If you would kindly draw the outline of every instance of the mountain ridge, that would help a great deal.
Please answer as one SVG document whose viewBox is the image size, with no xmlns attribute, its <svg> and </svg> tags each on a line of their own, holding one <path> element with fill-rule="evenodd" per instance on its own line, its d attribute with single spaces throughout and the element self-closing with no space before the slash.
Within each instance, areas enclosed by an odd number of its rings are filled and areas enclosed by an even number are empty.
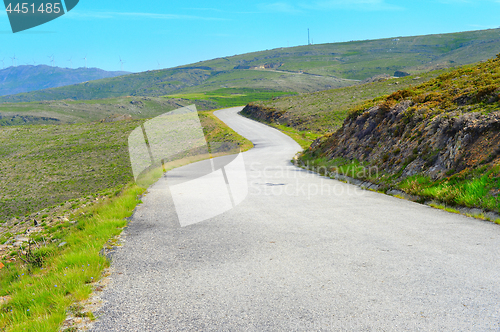
<svg viewBox="0 0 500 332">
<path fill-rule="evenodd" d="M 47 66 L 48 65 L 21 65 L 19 66 L 11 66 L 0 71 L 0 96 L 9 95 L 65 86 L 72 85 L 89 81 L 112 77 L 122 76 L 131 73 L 120 71 L 107 71 L 97 68 L 85 68 L 81 67 L 76 69 Z"/>
<path fill-rule="evenodd" d="M 500 29 L 491 29 L 447 34 L 438 34 L 421 36 L 388 38 L 373 40 L 291 47 L 256 52 L 204 61 L 168 69 L 149 71 L 129 75 L 125 77 L 111 78 L 70 86 L 0 97 L 0 102 L 22 102 L 70 99 L 83 100 L 127 96 L 150 96 L 155 97 L 173 94 L 203 92 L 226 88 L 260 88 L 275 89 L 279 87 L 281 91 L 311 92 L 353 85 L 358 81 L 381 75 L 393 75 L 397 70 L 416 74 L 436 69 L 459 66 L 489 59 L 500 52 Z"/>
</svg>

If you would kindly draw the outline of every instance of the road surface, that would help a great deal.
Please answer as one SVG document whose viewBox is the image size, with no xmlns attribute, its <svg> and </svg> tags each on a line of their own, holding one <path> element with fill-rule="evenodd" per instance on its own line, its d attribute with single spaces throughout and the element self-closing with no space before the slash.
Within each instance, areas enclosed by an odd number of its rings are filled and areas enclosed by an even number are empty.
<svg viewBox="0 0 500 332">
<path fill-rule="evenodd" d="M 300 148 L 293 140 L 276 130 L 236 115 L 241 107 L 216 112 L 221 120 L 254 143 L 255 148 L 243 154 L 247 170 L 249 190 L 248 197 L 232 210 L 211 219 L 185 227 L 180 227 L 172 200 L 163 179 L 149 190 L 126 232 L 126 243 L 114 254 L 112 283 L 101 295 L 105 302 L 92 331 L 500 331 L 500 226 L 453 214 L 321 177 L 292 166 L 290 160 Z"/>
</svg>

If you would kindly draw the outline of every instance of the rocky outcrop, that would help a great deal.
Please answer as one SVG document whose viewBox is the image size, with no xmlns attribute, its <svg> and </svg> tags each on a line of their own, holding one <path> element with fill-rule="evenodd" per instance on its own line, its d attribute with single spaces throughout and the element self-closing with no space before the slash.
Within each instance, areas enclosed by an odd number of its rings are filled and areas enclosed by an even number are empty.
<svg viewBox="0 0 500 332">
<path fill-rule="evenodd" d="M 114 114 L 104 119 L 100 120 L 100 123 L 106 123 L 122 121 L 127 121 L 132 120 L 132 116 L 128 114 Z"/>
<path fill-rule="evenodd" d="M 241 112 L 241 114 L 252 119 L 263 122 L 270 123 L 279 123 L 279 119 L 283 117 L 286 111 L 280 111 L 273 108 L 269 108 L 251 103 L 250 102 Z"/>
<path fill-rule="evenodd" d="M 8 115 L 10 114 L 4 115 L 0 114 L 0 126 L 19 125 L 28 124 L 26 125 L 35 124 L 56 124 L 60 123 L 60 120 L 56 118 L 41 116 L 21 115 L 17 114 L 13 115 Z"/>
<path fill-rule="evenodd" d="M 500 164 L 500 111 L 483 114 L 479 112 L 468 113 L 459 111 L 436 114 L 431 114 L 427 108 L 417 110 L 411 101 L 407 100 L 387 109 L 382 105 L 375 106 L 358 115 L 347 118 L 342 128 L 333 134 L 319 138 L 311 146 L 307 153 L 319 157 L 355 159 L 375 165 L 389 174 L 396 174 L 402 178 L 419 173 L 429 175 L 432 179 L 437 179 L 480 166 L 490 164 Z"/>
<path fill-rule="evenodd" d="M 402 71 L 396 71 L 393 76 L 396 77 L 400 78 L 403 77 L 409 76 L 412 74 Z"/>
<path fill-rule="evenodd" d="M 240 65 L 234 67 L 234 69 L 261 69 L 259 70 L 268 69 L 276 69 L 282 66 L 284 64 L 282 63 L 264 63 L 266 64 L 261 64 L 256 66 L 252 66 L 244 64 L 240 64 Z"/>
</svg>

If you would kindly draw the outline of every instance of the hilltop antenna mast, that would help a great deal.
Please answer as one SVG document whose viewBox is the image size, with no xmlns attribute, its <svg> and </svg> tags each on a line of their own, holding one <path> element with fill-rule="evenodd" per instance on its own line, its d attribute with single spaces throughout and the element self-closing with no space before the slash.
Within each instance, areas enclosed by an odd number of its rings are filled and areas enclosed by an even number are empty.
<svg viewBox="0 0 500 332">
<path fill-rule="evenodd" d="M 122 57 L 119 57 L 121 65 L 121 71 L 123 71 L 123 67 L 124 61 L 120 58 Z"/>
<path fill-rule="evenodd" d="M 50 62 L 52 65 L 53 68 L 54 66 L 54 55 L 48 56 L 49 60 L 50 58 Z"/>
</svg>

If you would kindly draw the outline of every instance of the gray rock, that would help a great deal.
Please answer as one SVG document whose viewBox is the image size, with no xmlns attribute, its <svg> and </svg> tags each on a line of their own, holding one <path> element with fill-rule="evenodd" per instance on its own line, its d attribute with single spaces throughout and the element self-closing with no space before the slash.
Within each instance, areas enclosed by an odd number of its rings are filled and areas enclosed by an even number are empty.
<svg viewBox="0 0 500 332">
<path fill-rule="evenodd" d="M 410 74 L 406 72 L 401 71 L 397 71 L 394 73 L 394 77 L 403 77 L 410 76 Z"/>
</svg>

